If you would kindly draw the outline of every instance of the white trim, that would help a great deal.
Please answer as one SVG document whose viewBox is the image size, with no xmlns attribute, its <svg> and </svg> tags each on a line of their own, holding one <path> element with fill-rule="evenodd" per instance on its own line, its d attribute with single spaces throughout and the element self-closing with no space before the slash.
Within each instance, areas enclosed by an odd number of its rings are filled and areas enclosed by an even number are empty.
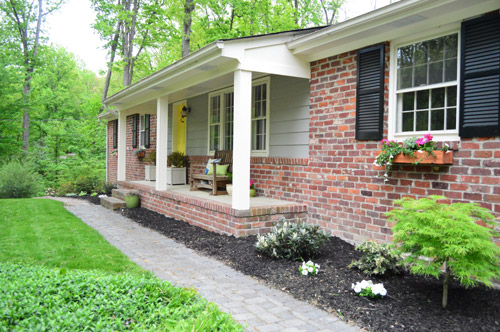
<svg viewBox="0 0 500 332">
<path fill-rule="evenodd" d="M 434 141 L 460 141 L 459 132 L 460 106 L 460 82 L 461 42 L 460 24 L 451 24 L 446 26 L 437 28 L 431 32 L 419 33 L 392 41 L 390 47 L 389 84 L 388 139 L 391 140 L 402 141 L 410 137 L 421 136 L 428 133 L 432 134 Z M 457 80 L 448 82 L 427 85 L 420 87 L 401 89 L 397 90 L 397 49 L 420 41 L 424 41 L 445 36 L 451 34 L 457 34 Z M 397 106 L 397 94 L 405 92 L 427 90 L 450 86 L 457 86 L 456 125 L 456 130 L 429 131 L 397 132 L 397 123 L 398 119 Z"/>
<path fill-rule="evenodd" d="M 167 190 L 167 166 L 168 144 L 168 119 L 169 101 L 167 96 L 157 99 L 157 108 L 156 106 L 157 121 L 156 154 L 157 152 L 156 167 L 156 190 Z"/>
<path fill-rule="evenodd" d="M 138 148 L 141 149 L 145 149 L 144 141 L 145 139 L 145 114 L 140 114 L 139 116 L 138 131 L 139 137 L 139 141 Z M 143 136 L 142 133 L 144 133 L 144 138 L 141 136 Z M 143 130 L 143 126 L 144 124 L 144 128 Z"/>
<path fill-rule="evenodd" d="M 210 119 L 211 97 L 220 95 L 221 99 L 221 107 L 219 135 L 221 144 L 224 145 L 224 134 L 225 115 L 224 109 L 225 105 L 224 94 L 230 92 L 234 92 L 234 86 L 230 86 L 219 90 L 214 91 L 208 94 L 207 123 L 207 155 L 212 155 L 216 152 L 210 149 Z M 269 156 L 270 127 L 270 88 L 271 80 L 269 75 L 265 77 L 256 79 L 252 81 L 252 88 L 257 85 L 266 84 L 266 118 L 265 116 L 266 124 L 266 146 L 265 150 L 251 150 L 251 156 Z M 234 142 L 234 133 L 233 136 L 233 148 L 235 147 Z M 252 107 L 253 105 L 253 95 L 252 97 Z M 227 147 L 223 146 L 221 148 L 225 149 Z M 251 121 L 253 123 L 253 116 Z M 234 118 L 233 120 L 233 127 L 234 125 Z M 251 132 L 252 138 L 253 140 L 253 136 Z"/>
</svg>

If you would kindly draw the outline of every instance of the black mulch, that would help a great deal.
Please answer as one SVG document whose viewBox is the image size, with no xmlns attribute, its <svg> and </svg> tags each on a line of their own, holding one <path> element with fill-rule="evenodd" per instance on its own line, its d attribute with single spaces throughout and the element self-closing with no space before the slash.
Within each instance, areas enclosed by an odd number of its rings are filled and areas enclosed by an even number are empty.
<svg viewBox="0 0 500 332">
<path fill-rule="evenodd" d="M 441 308 L 441 282 L 433 278 L 425 278 L 406 273 L 381 278 L 365 276 L 357 270 L 346 268 L 352 261 L 360 256 L 353 246 L 338 238 L 334 237 L 328 240 L 320 255 L 313 260 L 321 266 L 319 275 L 306 277 L 299 275 L 298 269 L 301 263 L 282 260 L 276 260 L 260 255 L 255 249 L 256 238 L 252 236 L 241 238 L 217 234 L 142 208 L 136 209 L 122 209 L 120 213 L 142 225 L 157 231 L 193 249 L 215 258 L 239 271 L 259 279 L 300 299 L 331 312 L 335 312 L 343 319 L 354 322 L 370 331 L 474 331 L 496 332 L 500 331 L 500 291 L 483 287 L 465 289 L 453 282 L 450 287 L 448 308 Z M 372 300 L 354 295 L 351 289 L 351 284 L 368 278 L 376 282 L 383 282 L 389 294 L 385 299 Z"/>
</svg>

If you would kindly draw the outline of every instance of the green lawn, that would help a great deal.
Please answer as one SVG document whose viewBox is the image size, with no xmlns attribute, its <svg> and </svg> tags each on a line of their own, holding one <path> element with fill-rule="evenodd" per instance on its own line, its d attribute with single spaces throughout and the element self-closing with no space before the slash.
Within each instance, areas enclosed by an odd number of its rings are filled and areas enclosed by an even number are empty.
<svg viewBox="0 0 500 332">
<path fill-rule="evenodd" d="M 96 231 L 85 224 L 65 209 L 62 202 L 45 199 L 2 199 L 0 203 L 0 262 L 22 263 L 30 265 L 37 264 L 49 267 L 73 269 L 95 269 L 112 272 L 126 272 L 139 275 L 145 272 L 117 249 L 111 245 Z"/>
<path fill-rule="evenodd" d="M 195 331 L 199 332 L 224 331 L 242 331 L 242 327 L 227 314 L 220 311 L 217 306 L 201 298 L 194 290 L 174 287 L 142 269 L 106 241 L 101 235 L 64 209 L 62 202 L 43 199 L 0 199 L 0 331 L 47 331 L 52 330 L 69 331 L 73 330 L 106 331 Z"/>
</svg>

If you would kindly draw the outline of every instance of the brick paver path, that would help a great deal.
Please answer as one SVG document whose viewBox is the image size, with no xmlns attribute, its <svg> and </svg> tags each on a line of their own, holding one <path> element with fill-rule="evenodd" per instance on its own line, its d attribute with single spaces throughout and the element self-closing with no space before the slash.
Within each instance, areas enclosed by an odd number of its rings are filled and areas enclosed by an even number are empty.
<svg viewBox="0 0 500 332">
<path fill-rule="evenodd" d="M 339 332 L 360 332 L 359 328 L 345 323 L 337 317 L 306 303 L 297 300 L 287 294 L 269 287 L 211 258 L 202 255 L 158 233 L 143 227 L 119 214 L 82 200 L 66 198 L 59 198 L 64 202 L 67 209 L 84 222 L 98 231 L 113 245 L 118 248 L 140 266 L 153 272 L 157 277 L 183 287 L 192 287 L 198 290 L 202 297 L 217 304 L 222 310 L 229 313 L 239 322 L 247 326 L 245 331 L 269 331 L 292 332 L 304 331 Z"/>
</svg>

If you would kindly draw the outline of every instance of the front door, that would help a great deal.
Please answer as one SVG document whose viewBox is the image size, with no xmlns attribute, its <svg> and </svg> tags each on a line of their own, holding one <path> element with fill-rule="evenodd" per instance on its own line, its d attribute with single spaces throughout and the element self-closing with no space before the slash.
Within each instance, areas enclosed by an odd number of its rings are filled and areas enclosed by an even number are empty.
<svg viewBox="0 0 500 332">
<path fill-rule="evenodd" d="M 187 118 L 182 118 L 182 108 L 187 105 L 187 101 L 182 101 L 173 105 L 173 129 L 172 138 L 173 136 L 172 145 L 172 152 L 181 152 L 186 154 L 186 126 Z"/>
</svg>

